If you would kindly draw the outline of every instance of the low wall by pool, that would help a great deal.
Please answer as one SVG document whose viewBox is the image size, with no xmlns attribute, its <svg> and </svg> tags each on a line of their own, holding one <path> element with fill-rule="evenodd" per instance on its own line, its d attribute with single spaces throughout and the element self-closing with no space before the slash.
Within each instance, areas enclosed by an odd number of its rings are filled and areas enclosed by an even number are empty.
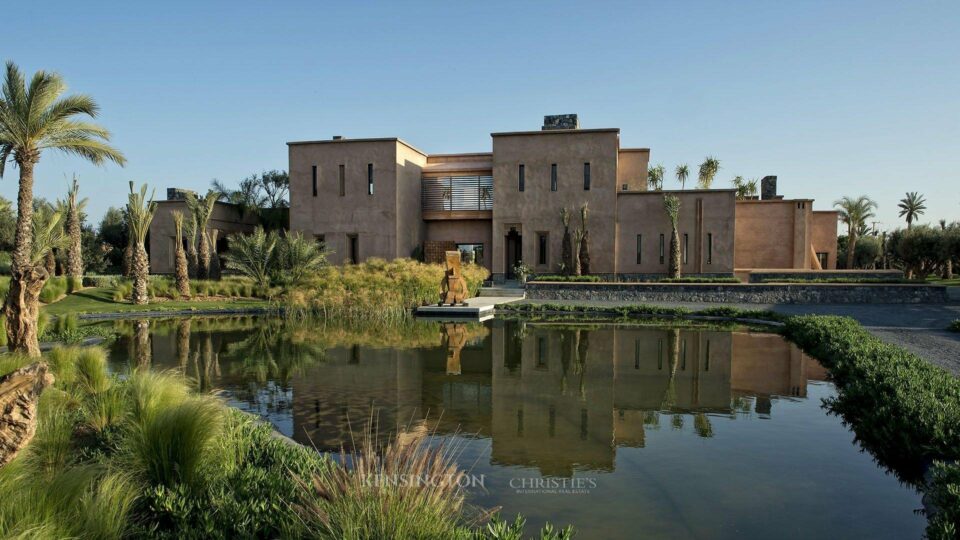
<svg viewBox="0 0 960 540">
<path fill-rule="evenodd" d="M 536 300 L 630 301 L 637 302 L 696 302 L 719 303 L 794 304 L 821 303 L 832 304 L 883 303 L 905 304 L 924 303 L 943 303 L 948 301 L 946 287 L 933 285 L 891 284 L 763 284 L 753 283 L 731 284 L 653 283 L 579 283 L 557 282 L 528 282 L 526 286 L 526 298 Z"/>
</svg>

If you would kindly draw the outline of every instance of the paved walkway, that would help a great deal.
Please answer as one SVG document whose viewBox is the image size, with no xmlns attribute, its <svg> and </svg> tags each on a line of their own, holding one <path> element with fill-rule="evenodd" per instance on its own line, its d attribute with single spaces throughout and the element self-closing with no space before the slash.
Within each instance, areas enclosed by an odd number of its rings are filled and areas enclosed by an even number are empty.
<svg viewBox="0 0 960 540">
<path fill-rule="evenodd" d="M 899 345 L 960 376 L 960 334 L 944 330 L 952 321 L 960 318 L 960 303 L 940 304 L 783 304 L 777 305 L 757 304 L 678 303 L 656 302 L 647 303 L 662 306 L 680 306 L 695 310 L 724 305 L 746 309 L 765 309 L 789 315 L 812 314 L 849 316 L 857 320 L 870 332 L 888 342 Z M 612 306 L 634 304 L 636 302 L 570 301 L 571 304 Z M 524 303 L 557 303 L 548 301 L 525 300 Z"/>
</svg>

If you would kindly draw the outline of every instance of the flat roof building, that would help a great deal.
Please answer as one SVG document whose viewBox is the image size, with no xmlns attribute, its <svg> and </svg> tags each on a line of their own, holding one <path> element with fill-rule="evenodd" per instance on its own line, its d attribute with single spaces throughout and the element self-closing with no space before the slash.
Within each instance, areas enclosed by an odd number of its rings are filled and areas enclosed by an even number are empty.
<svg viewBox="0 0 960 540">
<path fill-rule="evenodd" d="M 640 278 L 668 273 L 671 227 L 662 203 L 665 192 L 678 196 L 681 202 L 679 223 L 683 275 L 733 275 L 735 271 L 754 269 L 831 269 L 836 267 L 836 212 L 813 212 L 812 199 L 784 199 L 776 194 L 776 177 L 764 178 L 763 198 L 737 201 L 735 189 L 651 191 L 646 184 L 650 150 L 646 148 L 620 148 L 620 129 L 580 129 L 575 114 L 546 118 L 542 130 L 493 133 L 491 152 L 431 155 L 398 138 L 334 139 L 288 143 L 290 184 L 290 228 L 325 242 L 333 263 L 358 262 L 370 258 L 421 257 L 430 262 L 440 262 L 443 251 L 456 249 L 490 270 L 495 280 L 513 278 L 513 266 L 522 261 L 538 275 L 560 271 L 563 234 L 561 208 L 571 212 L 570 230 L 581 228 L 580 207 L 588 205 L 589 273 L 618 278 Z"/>
</svg>

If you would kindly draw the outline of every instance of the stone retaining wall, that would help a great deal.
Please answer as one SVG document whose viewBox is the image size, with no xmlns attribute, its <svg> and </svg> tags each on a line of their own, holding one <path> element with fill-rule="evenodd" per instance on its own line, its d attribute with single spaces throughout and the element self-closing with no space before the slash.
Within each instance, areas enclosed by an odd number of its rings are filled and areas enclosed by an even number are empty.
<svg viewBox="0 0 960 540">
<path fill-rule="evenodd" d="M 854 284 L 656 284 L 634 283 L 577 283 L 534 282 L 526 284 L 526 298 L 533 300 L 626 301 L 639 303 L 648 302 L 684 302 L 782 304 L 848 304 L 892 303 L 896 304 L 931 303 L 944 303 L 948 301 L 946 287 L 931 285 Z"/>
<path fill-rule="evenodd" d="M 749 283 L 762 283 L 766 281 L 783 279 L 796 280 L 812 280 L 842 279 L 855 280 L 859 279 L 878 280 L 898 280 L 903 279 L 903 272 L 898 270 L 837 270 L 833 271 L 797 270 L 750 270 L 749 275 Z"/>
</svg>

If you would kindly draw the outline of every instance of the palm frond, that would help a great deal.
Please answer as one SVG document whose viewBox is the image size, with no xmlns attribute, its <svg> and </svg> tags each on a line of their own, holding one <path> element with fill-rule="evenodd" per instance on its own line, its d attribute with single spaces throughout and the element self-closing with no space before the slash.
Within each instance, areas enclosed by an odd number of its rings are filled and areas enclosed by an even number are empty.
<svg viewBox="0 0 960 540">
<path fill-rule="evenodd" d="M 143 184 L 138 192 L 134 191 L 134 182 L 129 182 L 130 192 L 128 197 L 127 214 L 128 214 L 131 237 L 141 244 L 145 241 L 148 231 L 156 210 L 157 204 L 153 199 L 154 193 L 153 191 L 148 199 L 147 194 L 148 184 Z"/>
<path fill-rule="evenodd" d="M 51 250 L 65 248 L 69 240 L 64 231 L 64 225 L 65 215 L 61 212 L 48 205 L 42 205 L 33 213 L 33 239 L 31 249 L 31 264 L 40 264 Z"/>
</svg>

